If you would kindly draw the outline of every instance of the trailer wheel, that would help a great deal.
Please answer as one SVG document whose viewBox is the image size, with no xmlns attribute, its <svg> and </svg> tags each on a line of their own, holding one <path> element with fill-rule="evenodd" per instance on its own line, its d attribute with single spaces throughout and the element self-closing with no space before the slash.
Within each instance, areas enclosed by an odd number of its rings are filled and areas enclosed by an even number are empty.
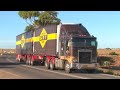
<svg viewBox="0 0 120 90">
<path fill-rule="evenodd" d="M 26 64 L 28 65 L 28 60 L 26 60 Z"/>
<path fill-rule="evenodd" d="M 25 57 L 23 56 L 22 55 L 21 62 L 24 62 L 25 61 Z"/>
<path fill-rule="evenodd" d="M 17 61 L 22 62 L 22 59 L 20 58 L 17 59 L 19 60 Z"/>
<path fill-rule="evenodd" d="M 28 65 L 31 65 L 31 61 L 29 59 L 28 61 Z"/>
<path fill-rule="evenodd" d="M 51 59 L 50 61 L 50 69 L 53 70 L 55 69 L 55 65 Z"/>
<path fill-rule="evenodd" d="M 48 59 L 46 57 L 45 63 L 45 67 L 48 69 L 50 69 L 50 64 L 48 63 Z"/>
<path fill-rule="evenodd" d="M 31 57 L 28 57 L 26 61 L 26 64 L 31 65 Z"/>
<path fill-rule="evenodd" d="M 34 61 L 31 60 L 30 64 L 33 66 L 34 65 L 35 65 Z"/>
<path fill-rule="evenodd" d="M 70 65 L 69 64 L 67 60 L 65 63 L 65 72 L 67 73 L 71 73 Z"/>
</svg>

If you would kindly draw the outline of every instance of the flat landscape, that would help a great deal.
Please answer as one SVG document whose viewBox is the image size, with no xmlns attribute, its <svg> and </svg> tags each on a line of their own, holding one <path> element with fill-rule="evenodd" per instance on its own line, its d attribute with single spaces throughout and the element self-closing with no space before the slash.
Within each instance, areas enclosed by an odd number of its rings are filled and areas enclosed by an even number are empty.
<svg viewBox="0 0 120 90">
<path fill-rule="evenodd" d="M 120 76 L 111 75 L 100 73 L 90 73 L 77 71 L 69 74 L 66 73 L 62 70 L 48 70 L 44 68 L 46 67 L 42 66 L 30 66 L 23 63 L 17 62 L 15 59 L 15 55 L 2 55 L 4 56 L 0 56 L 0 79 L 120 79 Z"/>
<path fill-rule="evenodd" d="M 110 52 L 115 52 L 119 54 L 120 56 L 120 49 L 98 49 L 97 52 L 98 50 L 98 55 L 109 55 Z"/>
</svg>

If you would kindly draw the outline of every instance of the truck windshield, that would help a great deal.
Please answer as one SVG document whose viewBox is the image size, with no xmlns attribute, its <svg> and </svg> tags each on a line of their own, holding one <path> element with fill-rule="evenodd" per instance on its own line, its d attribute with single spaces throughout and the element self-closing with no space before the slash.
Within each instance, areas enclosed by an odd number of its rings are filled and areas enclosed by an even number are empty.
<svg viewBox="0 0 120 90">
<path fill-rule="evenodd" d="M 75 47 L 83 47 L 92 46 L 96 46 L 97 45 L 96 40 L 96 38 L 73 38 L 70 43 Z"/>
</svg>

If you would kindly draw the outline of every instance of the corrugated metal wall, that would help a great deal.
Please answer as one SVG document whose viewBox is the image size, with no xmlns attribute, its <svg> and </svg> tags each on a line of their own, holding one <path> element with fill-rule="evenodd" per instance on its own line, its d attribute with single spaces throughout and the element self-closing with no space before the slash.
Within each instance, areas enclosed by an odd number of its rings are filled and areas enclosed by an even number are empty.
<svg viewBox="0 0 120 90">
<path fill-rule="evenodd" d="M 32 44 L 33 46 L 32 42 L 28 42 L 30 43 L 24 43 L 23 48 L 21 44 L 17 45 L 16 46 L 16 54 L 32 54 L 33 49 L 32 51 Z M 23 33 L 24 34 L 21 34 L 16 37 L 16 41 L 20 41 L 22 38 L 23 37 L 25 38 L 23 39 L 32 38 L 33 34 L 33 30 L 31 30 L 31 31 Z"/>
<path fill-rule="evenodd" d="M 38 54 L 47 55 L 54 55 L 52 56 L 56 55 L 56 48 L 57 40 L 55 39 L 51 40 L 47 40 L 43 48 L 42 47 L 40 43 L 41 42 L 35 42 L 34 45 L 34 54 Z M 39 28 L 39 29 L 35 31 L 35 37 L 40 36 L 41 33 L 43 29 L 44 28 L 47 34 L 48 36 L 48 34 L 57 33 L 57 25 L 47 25 L 49 26 Z"/>
</svg>

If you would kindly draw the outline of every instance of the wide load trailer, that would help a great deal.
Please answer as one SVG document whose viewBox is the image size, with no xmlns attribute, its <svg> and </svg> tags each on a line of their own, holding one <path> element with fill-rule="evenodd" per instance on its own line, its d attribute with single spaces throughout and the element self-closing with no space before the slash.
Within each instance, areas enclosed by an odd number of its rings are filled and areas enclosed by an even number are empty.
<svg viewBox="0 0 120 90">
<path fill-rule="evenodd" d="M 45 65 L 46 68 L 54 70 L 55 69 L 65 69 L 66 72 L 71 72 L 72 70 L 81 69 L 94 70 L 98 67 L 97 58 L 97 42 L 96 37 L 90 35 L 86 28 L 81 24 L 59 24 L 61 25 L 51 24 L 53 25 L 49 25 L 42 27 L 38 28 L 38 29 L 27 32 L 21 34 L 16 37 L 16 60 L 23 61 L 30 65 L 41 64 Z"/>
</svg>

